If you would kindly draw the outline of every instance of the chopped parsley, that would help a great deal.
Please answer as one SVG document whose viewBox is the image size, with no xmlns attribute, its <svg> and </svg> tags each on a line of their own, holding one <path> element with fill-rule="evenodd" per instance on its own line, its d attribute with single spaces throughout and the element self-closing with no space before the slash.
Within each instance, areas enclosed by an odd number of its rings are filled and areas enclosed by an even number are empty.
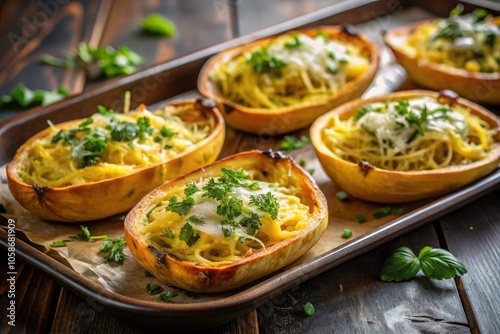
<svg viewBox="0 0 500 334">
<path fill-rule="evenodd" d="M 312 316 L 314 314 L 315 310 L 315 309 L 312 303 L 308 302 L 305 304 L 304 305 L 304 311 L 307 316 Z"/>
<path fill-rule="evenodd" d="M 288 150 L 300 149 L 310 143 L 310 138 L 307 136 L 302 136 L 299 138 L 293 137 L 295 136 L 286 135 L 283 139 L 279 146 L 281 149 Z"/>
<path fill-rule="evenodd" d="M 161 234 L 162 237 L 164 237 L 168 238 L 172 240 L 175 238 L 175 234 L 172 229 L 164 229 Z"/>
<path fill-rule="evenodd" d="M 238 228 L 245 231 L 243 235 L 239 232 L 240 241 L 244 242 L 248 237 L 255 236 L 261 225 L 261 214 L 268 213 L 272 219 L 277 219 L 279 210 L 279 203 L 276 197 L 270 192 L 248 195 L 248 204 L 244 203 L 243 199 L 237 196 L 238 192 L 237 188 L 255 191 L 260 189 L 258 182 L 252 182 L 249 175 L 243 169 L 237 170 L 221 168 L 222 175 L 218 178 L 210 177 L 200 189 L 195 182 L 191 181 L 186 183 L 184 190 L 185 198 L 183 199 L 177 196 L 171 196 L 165 209 L 183 216 L 188 215 L 186 222 L 180 230 L 179 239 L 184 241 L 189 246 L 194 245 L 200 237 L 197 226 L 203 226 L 206 222 L 204 217 L 196 214 L 189 215 L 190 211 L 197 204 L 194 195 L 198 193 L 197 198 L 209 198 L 220 220 L 220 228 L 226 238 L 235 234 Z M 163 230 L 162 236 L 173 239 L 176 235 L 170 230 Z M 255 210 L 248 206 L 255 206 Z"/>
<path fill-rule="evenodd" d="M 114 238 L 106 238 L 102 244 L 99 248 L 99 251 L 105 254 L 104 257 L 106 261 L 111 262 L 122 263 L 124 260 L 124 254 L 123 249 L 126 244 L 126 241 L 124 237 L 118 237 Z"/>
<path fill-rule="evenodd" d="M 146 292 L 151 295 L 155 295 L 160 293 L 164 290 L 163 289 L 160 285 L 151 283 L 147 283 L 146 286 Z"/>
<path fill-rule="evenodd" d="M 391 208 L 389 207 L 384 207 L 378 209 L 372 213 L 373 218 L 377 219 L 380 218 L 390 215 L 392 212 Z"/>
<path fill-rule="evenodd" d="M 353 234 L 351 230 L 346 228 L 344 229 L 343 229 L 342 233 L 342 237 L 346 239 L 351 237 Z"/>
<path fill-rule="evenodd" d="M 169 290 L 164 293 L 160 294 L 156 299 L 167 303 L 171 303 L 171 299 L 177 296 L 177 294 L 175 291 Z"/>
<path fill-rule="evenodd" d="M 0 97 L 0 109 L 2 109 L 2 106 L 7 105 L 11 106 L 16 105 L 20 106 L 23 109 L 27 109 L 32 107 L 41 105 L 42 106 L 48 105 L 63 99 L 70 94 L 69 88 L 61 87 L 56 91 L 38 90 L 33 90 L 27 87 L 26 87 L 24 83 L 19 83 L 12 91 L 9 95 L 4 95 Z"/>
<path fill-rule="evenodd" d="M 269 74 L 279 79 L 282 75 L 281 71 L 287 64 L 286 62 L 280 59 L 270 55 L 269 54 L 266 47 L 259 50 L 252 52 L 247 60 L 247 63 L 253 66 L 253 70 L 258 73 Z"/>
<path fill-rule="evenodd" d="M 347 201 L 345 200 L 349 199 L 349 195 L 344 191 L 340 191 L 336 193 L 336 196 L 339 200 L 343 201 Z"/>
<path fill-rule="evenodd" d="M 302 42 L 298 36 L 293 36 L 291 41 L 284 44 L 286 48 L 296 48 L 302 45 Z"/>
<path fill-rule="evenodd" d="M 355 214 L 354 216 L 355 220 L 359 223 L 362 223 L 366 222 L 366 219 L 364 215 L 362 214 Z"/>
</svg>

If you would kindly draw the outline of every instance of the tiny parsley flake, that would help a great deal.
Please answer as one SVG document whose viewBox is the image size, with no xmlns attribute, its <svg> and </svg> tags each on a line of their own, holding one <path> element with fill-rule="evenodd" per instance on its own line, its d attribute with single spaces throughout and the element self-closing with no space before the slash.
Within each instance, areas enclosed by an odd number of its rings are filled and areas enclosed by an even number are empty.
<svg viewBox="0 0 500 334">
<path fill-rule="evenodd" d="M 178 295 L 177 294 L 175 291 L 169 290 L 164 293 L 160 294 L 156 299 L 164 302 L 169 303 L 173 302 L 170 300 Z"/>
<path fill-rule="evenodd" d="M 304 311 L 307 316 L 312 316 L 314 314 L 315 310 L 315 309 L 312 303 L 308 302 L 305 304 L 304 305 Z"/>
<path fill-rule="evenodd" d="M 364 215 L 360 214 L 355 214 L 354 216 L 355 220 L 359 223 L 363 223 L 366 222 L 366 219 Z"/>
<path fill-rule="evenodd" d="M 193 198 L 192 197 L 188 197 L 181 201 L 178 201 L 179 197 L 175 196 L 174 196 L 169 199 L 169 203 L 166 208 L 167 211 L 171 211 L 180 215 L 187 215 L 191 208 L 194 206 L 195 202 Z"/>
<path fill-rule="evenodd" d="M 283 140 L 280 144 L 279 146 L 281 149 L 288 150 L 300 149 L 310 143 L 310 138 L 307 136 L 302 136 L 299 138 L 295 138 L 297 137 L 286 135 L 288 136 L 284 136 Z"/>
<path fill-rule="evenodd" d="M 172 229 L 164 229 L 161 234 L 162 237 L 166 237 L 172 240 L 175 238 L 175 235 Z"/>
<path fill-rule="evenodd" d="M 344 230 L 343 228 L 342 237 L 346 239 L 351 237 L 353 234 L 351 230 L 346 228 Z"/>
<path fill-rule="evenodd" d="M 19 83 L 12 91 L 9 95 L 4 95 L 0 96 L 0 111 L 4 105 L 18 105 L 23 109 L 27 109 L 32 107 L 41 105 L 42 106 L 48 105 L 63 99 L 70 94 L 69 88 L 61 87 L 56 91 L 38 90 L 33 90 L 25 86 L 24 83 Z"/>
<path fill-rule="evenodd" d="M 193 246 L 196 242 L 200 237 L 201 236 L 197 233 L 196 233 L 192 226 L 188 223 L 185 223 L 181 229 L 179 235 L 179 239 L 185 241 L 188 246 Z"/>
<path fill-rule="evenodd" d="M 349 195 L 344 191 L 340 191 L 336 193 L 336 197 L 341 201 L 347 201 L 345 200 L 349 199 Z"/>
<path fill-rule="evenodd" d="M 163 290 L 163 288 L 157 284 L 149 283 L 147 283 L 146 286 L 146 292 L 151 295 L 155 295 L 161 293 Z"/>
<path fill-rule="evenodd" d="M 426 246 L 419 253 L 418 257 L 414 254 L 412 250 L 407 247 L 402 247 L 397 249 L 388 257 L 384 263 L 379 277 L 384 281 L 393 281 L 398 282 L 414 278 L 421 270 L 426 278 L 440 280 L 445 279 L 449 279 L 466 274 L 467 270 L 464 264 L 457 259 L 453 254 L 448 251 L 443 249 Z"/>
<path fill-rule="evenodd" d="M 49 245 L 51 246 L 49 247 L 65 247 L 67 246 L 67 242 L 72 241 L 70 240 L 61 240 L 57 241 L 55 241 Z"/>
<path fill-rule="evenodd" d="M 384 207 L 379 209 L 378 209 L 372 213 L 373 218 L 377 219 L 380 218 L 390 215 L 392 212 L 390 207 Z"/>
</svg>

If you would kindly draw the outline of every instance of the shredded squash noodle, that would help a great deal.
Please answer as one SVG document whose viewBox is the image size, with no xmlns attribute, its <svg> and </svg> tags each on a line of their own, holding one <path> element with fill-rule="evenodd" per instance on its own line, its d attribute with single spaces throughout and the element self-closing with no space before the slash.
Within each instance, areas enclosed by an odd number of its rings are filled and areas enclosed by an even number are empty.
<svg viewBox="0 0 500 334">
<path fill-rule="evenodd" d="M 296 34 L 287 34 L 279 37 L 267 45 L 254 48 L 242 54 L 229 59 L 224 59 L 213 70 L 209 75 L 211 80 L 217 84 L 221 92 L 227 99 L 247 107 L 272 109 L 296 104 L 308 101 L 319 100 L 336 93 L 349 81 L 357 77 L 366 71 L 369 66 L 369 58 L 362 49 L 355 44 L 340 40 L 331 40 L 324 34 L 319 33 L 318 36 L 312 37 L 301 33 Z"/>
<path fill-rule="evenodd" d="M 310 217 L 309 207 L 301 202 L 297 194 L 299 190 L 264 181 L 265 177 L 258 171 L 239 171 L 223 168 L 220 177 L 205 178 L 196 182 L 190 182 L 183 188 L 172 190 L 165 194 L 149 209 L 141 230 L 145 238 L 181 260 L 214 267 L 226 265 L 260 251 L 284 239 L 290 238 L 306 227 Z"/>
<path fill-rule="evenodd" d="M 424 23 L 418 26 L 408 39 L 408 48 L 416 58 L 455 68 L 464 69 L 470 72 L 484 72 L 489 73 L 500 72 L 500 27 L 490 18 L 484 10 L 478 10 L 471 14 L 460 16 L 458 12 L 452 12 L 449 18 L 436 20 Z"/>
<path fill-rule="evenodd" d="M 386 170 L 407 171 L 430 170 L 456 165 L 465 165 L 484 158 L 491 149 L 494 142 L 494 130 L 489 128 L 487 123 L 471 113 L 469 109 L 459 105 L 450 106 L 430 97 L 421 97 L 404 100 L 368 104 L 359 109 L 355 115 L 345 120 L 340 120 L 337 114 L 330 119 L 330 125 L 323 130 L 323 140 L 329 149 L 335 154 L 345 160 L 355 163 L 366 161 L 372 165 Z"/>
<path fill-rule="evenodd" d="M 92 182 L 125 175 L 147 166 L 172 158 L 208 137 L 212 130 L 211 121 L 200 116 L 195 118 L 191 115 L 189 120 L 183 120 L 184 115 L 189 115 L 191 109 L 194 115 L 194 105 L 188 104 L 179 106 L 167 106 L 161 110 L 149 111 L 145 107 L 125 114 L 118 114 L 99 106 L 100 113 L 95 114 L 73 128 L 60 129 L 51 124 L 51 131 L 47 136 L 37 139 L 29 149 L 18 172 L 24 183 L 60 187 Z"/>
</svg>

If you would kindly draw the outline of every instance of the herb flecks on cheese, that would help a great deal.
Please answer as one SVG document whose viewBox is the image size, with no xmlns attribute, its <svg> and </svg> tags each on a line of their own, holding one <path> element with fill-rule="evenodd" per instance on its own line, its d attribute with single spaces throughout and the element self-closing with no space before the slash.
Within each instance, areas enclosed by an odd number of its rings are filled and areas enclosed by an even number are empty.
<svg viewBox="0 0 500 334">
<path fill-rule="evenodd" d="M 293 236 L 306 226 L 309 215 L 309 208 L 301 202 L 291 189 L 281 187 L 276 184 L 254 179 L 252 173 L 222 167 L 220 176 L 207 178 L 194 182 L 187 183 L 183 189 L 175 191 L 149 211 L 142 232 L 149 241 L 163 247 L 182 259 L 216 266 L 253 253 L 282 240 Z"/>
</svg>

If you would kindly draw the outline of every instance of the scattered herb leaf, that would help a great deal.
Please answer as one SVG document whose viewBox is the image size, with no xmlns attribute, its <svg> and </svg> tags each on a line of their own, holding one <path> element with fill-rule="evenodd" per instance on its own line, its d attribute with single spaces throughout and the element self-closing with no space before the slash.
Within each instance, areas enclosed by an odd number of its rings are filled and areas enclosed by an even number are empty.
<svg viewBox="0 0 500 334">
<path fill-rule="evenodd" d="M 407 247 L 402 247 L 395 250 L 386 260 L 383 265 L 380 276 L 383 281 L 393 281 L 397 282 L 410 279 L 414 277 L 421 271 L 427 278 L 440 280 L 453 278 L 457 276 L 461 276 L 467 273 L 465 265 L 456 258 L 453 254 L 448 251 L 443 249 L 426 246 L 420 252 L 418 257 L 414 254 L 412 250 Z"/>
<path fill-rule="evenodd" d="M 366 219 L 364 215 L 360 214 L 355 214 L 354 216 L 355 220 L 359 223 L 363 223 L 366 222 Z"/>
<path fill-rule="evenodd" d="M 253 70 L 258 73 L 268 73 L 272 75 L 277 78 L 279 78 L 282 76 L 281 69 L 288 65 L 286 62 L 273 56 L 270 56 L 266 48 L 263 48 L 259 50 L 251 53 L 249 59 L 248 57 L 247 62 L 253 66 Z"/>
<path fill-rule="evenodd" d="M 187 223 L 185 224 L 184 224 L 180 231 L 179 238 L 181 240 L 185 241 L 185 243 L 189 246 L 193 246 L 200 237 L 199 233 L 196 233 L 192 226 L 188 223 Z"/>
<path fill-rule="evenodd" d="M 299 138 L 297 138 L 293 136 L 286 135 L 283 139 L 279 146 L 281 149 L 288 150 L 300 149 L 310 143 L 310 138 L 306 136 L 302 136 Z"/>
<path fill-rule="evenodd" d="M 55 241 L 49 245 L 51 246 L 49 247 L 65 247 L 67 246 L 67 242 L 72 241 L 70 240 L 61 240 L 57 241 Z"/>
<path fill-rule="evenodd" d="M 348 239 L 346 238 L 350 238 L 353 234 L 351 230 L 346 228 L 344 230 L 343 228 L 342 237 Z"/>
<path fill-rule="evenodd" d="M 172 21 L 157 13 L 153 13 L 148 16 L 141 21 L 141 28 L 143 33 L 151 35 L 161 36 L 165 36 L 170 37 L 176 35 L 177 29 L 175 25 Z"/>
<path fill-rule="evenodd" d="M 392 211 L 390 207 L 384 207 L 379 209 L 378 209 L 372 213 L 373 218 L 377 219 L 380 218 L 390 215 Z"/>
<path fill-rule="evenodd" d="M 151 283 L 147 283 L 146 286 L 146 292 L 151 295 L 155 295 L 160 293 L 164 290 L 163 289 L 160 285 Z"/>
<path fill-rule="evenodd" d="M 175 291 L 169 290 L 164 293 L 160 294 L 156 299 L 167 303 L 171 303 L 171 299 L 177 296 L 177 294 Z"/>
<path fill-rule="evenodd" d="M 0 97 L 0 109 L 5 105 L 18 105 L 23 109 L 27 109 L 36 106 L 43 106 L 54 103 L 67 97 L 70 93 L 69 89 L 61 87 L 56 91 L 38 90 L 32 90 L 24 85 L 24 83 L 19 83 L 12 91 L 10 95 L 4 95 Z"/>
<path fill-rule="evenodd" d="M 307 316 L 312 316 L 314 314 L 315 310 L 315 309 L 312 303 L 308 302 L 305 304 L 304 305 L 304 311 Z"/>
<path fill-rule="evenodd" d="M 336 196 L 339 200 L 343 201 L 347 201 L 345 200 L 349 199 L 349 195 L 344 191 L 340 191 L 336 193 Z"/>
<path fill-rule="evenodd" d="M 104 257 L 106 261 L 120 263 L 124 262 L 124 255 L 123 248 L 126 243 L 125 237 L 118 237 L 116 238 L 106 238 L 102 244 L 99 248 L 99 252 L 106 253 Z"/>
</svg>

